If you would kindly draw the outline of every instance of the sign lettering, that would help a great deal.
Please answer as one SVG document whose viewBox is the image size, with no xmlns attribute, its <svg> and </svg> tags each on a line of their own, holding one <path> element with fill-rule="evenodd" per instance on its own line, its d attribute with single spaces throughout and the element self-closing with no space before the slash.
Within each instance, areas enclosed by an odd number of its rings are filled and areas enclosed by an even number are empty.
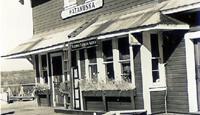
<svg viewBox="0 0 200 115">
<path fill-rule="evenodd" d="M 103 0 L 92 0 L 90 1 L 89 1 L 81 5 L 77 6 L 69 7 L 70 8 L 65 8 L 63 12 L 62 10 L 61 16 L 63 20 L 64 19 L 72 16 L 86 12 L 99 8 L 103 6 Z"/>
<path fill-rule="evenodd" d="M 85 47 L 96 46 L 97 44 L 96 39 L 94 40 L 92 40 L 78 43 L 72 44 L 71 48 L 74 49 L 87 48 Z"/>
</svg>

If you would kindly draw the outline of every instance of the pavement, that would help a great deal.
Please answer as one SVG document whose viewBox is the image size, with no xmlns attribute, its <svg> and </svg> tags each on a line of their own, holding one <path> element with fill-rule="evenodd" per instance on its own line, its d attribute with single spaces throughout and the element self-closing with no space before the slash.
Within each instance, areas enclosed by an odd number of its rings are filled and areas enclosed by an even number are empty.
<svg viewBox="0 0 200 115">
<path fill-rule="evenodd" d="M 1 104 L 1 114 L 4 113 L 8 113 L 10 112 L 11 114 L 8 114 L 10 115 L 12 114 L 17 115 L 64 115 L 60 113 L 56 113 L 55 114 L 54 109 L 53 107 L 41 107 L 37 105 L 36 100 L 32 100 L 34 101 L 18 101 L 13 103 L 7 104 Z"/>
</svg>

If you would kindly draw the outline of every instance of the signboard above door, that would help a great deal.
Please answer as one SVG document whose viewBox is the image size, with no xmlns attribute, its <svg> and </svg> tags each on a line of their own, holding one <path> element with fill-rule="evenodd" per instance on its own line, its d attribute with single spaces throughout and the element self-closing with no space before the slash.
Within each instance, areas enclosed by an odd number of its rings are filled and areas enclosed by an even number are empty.
<svg viewBox="0 0 200 115">
<path fill-rule="evenodd" d="M 92 39 L 94 40 L 90 40 L 81 42 L 75 43 L 71 45 L 72 50 L 83 49 L 84 48 L 93 47 L 97 45 L 97 43 L 96 39 Z"/>
<path fill-rule="evenodd" d="M 68 18 L 73 16 L 76 15 L 83 13 L 99 8 L 103 6 L 103 0 L 85 0 L 85 2 L 83 4 L 79 5 L 77 5 L 77 0 L 64 0 L 64 9 L 61 13 L 62 20 L 63 19 Z"/>
</svg>

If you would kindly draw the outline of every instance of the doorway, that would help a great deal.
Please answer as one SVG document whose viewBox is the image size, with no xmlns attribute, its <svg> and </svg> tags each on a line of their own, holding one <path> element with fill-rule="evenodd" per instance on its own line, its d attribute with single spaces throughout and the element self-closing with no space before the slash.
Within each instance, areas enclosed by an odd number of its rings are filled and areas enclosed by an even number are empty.
<svg viewBox="0 0 200 115">
<path fill-rule="evenodd" d="M 198 109 L 200 112 L 200 38 L 196 39 L 195 39 L 194 43 L 195 55 L 195 61 L 196 75 L 197 89 L 198 104 Z"/>
<path fill-rule="evenodd" d="M 61 53 L 54 53 L 56 54 L 52 54 L 51 57 L 51 66 L 52 74 L 53 94 L 53 105 L 59 107 L 57 106 L 62 106 L 63 108 L 64 104 L 64 95 L 61 94 L 59 90 L 60 89 L 60 85 L 63 81 L 64 82 L 63 68 L 62 55 Z"/>
</svg>

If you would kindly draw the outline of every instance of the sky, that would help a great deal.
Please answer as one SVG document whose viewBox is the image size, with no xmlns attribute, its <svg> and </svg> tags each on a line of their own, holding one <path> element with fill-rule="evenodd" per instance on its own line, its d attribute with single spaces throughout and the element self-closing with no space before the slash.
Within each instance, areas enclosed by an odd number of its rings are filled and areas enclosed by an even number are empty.
<svg viewBox="0 0 200 115">
<path fill-rule="evenodd" d="M 19 0 L 0 0 L 0 56 L 5 55 L 10 51 L 20 44 L 32 38 L 33 34 L 32 19 L 32 10 L 30 4 L 30 0 L 24 0 L 24 5 L 19 2 Z M 0 58 L 0 71 L 9 71 L 28 70 L 33 69 L 32 64 L 30 63 L 25 59 L 8 59 Z"/>
</svg>

